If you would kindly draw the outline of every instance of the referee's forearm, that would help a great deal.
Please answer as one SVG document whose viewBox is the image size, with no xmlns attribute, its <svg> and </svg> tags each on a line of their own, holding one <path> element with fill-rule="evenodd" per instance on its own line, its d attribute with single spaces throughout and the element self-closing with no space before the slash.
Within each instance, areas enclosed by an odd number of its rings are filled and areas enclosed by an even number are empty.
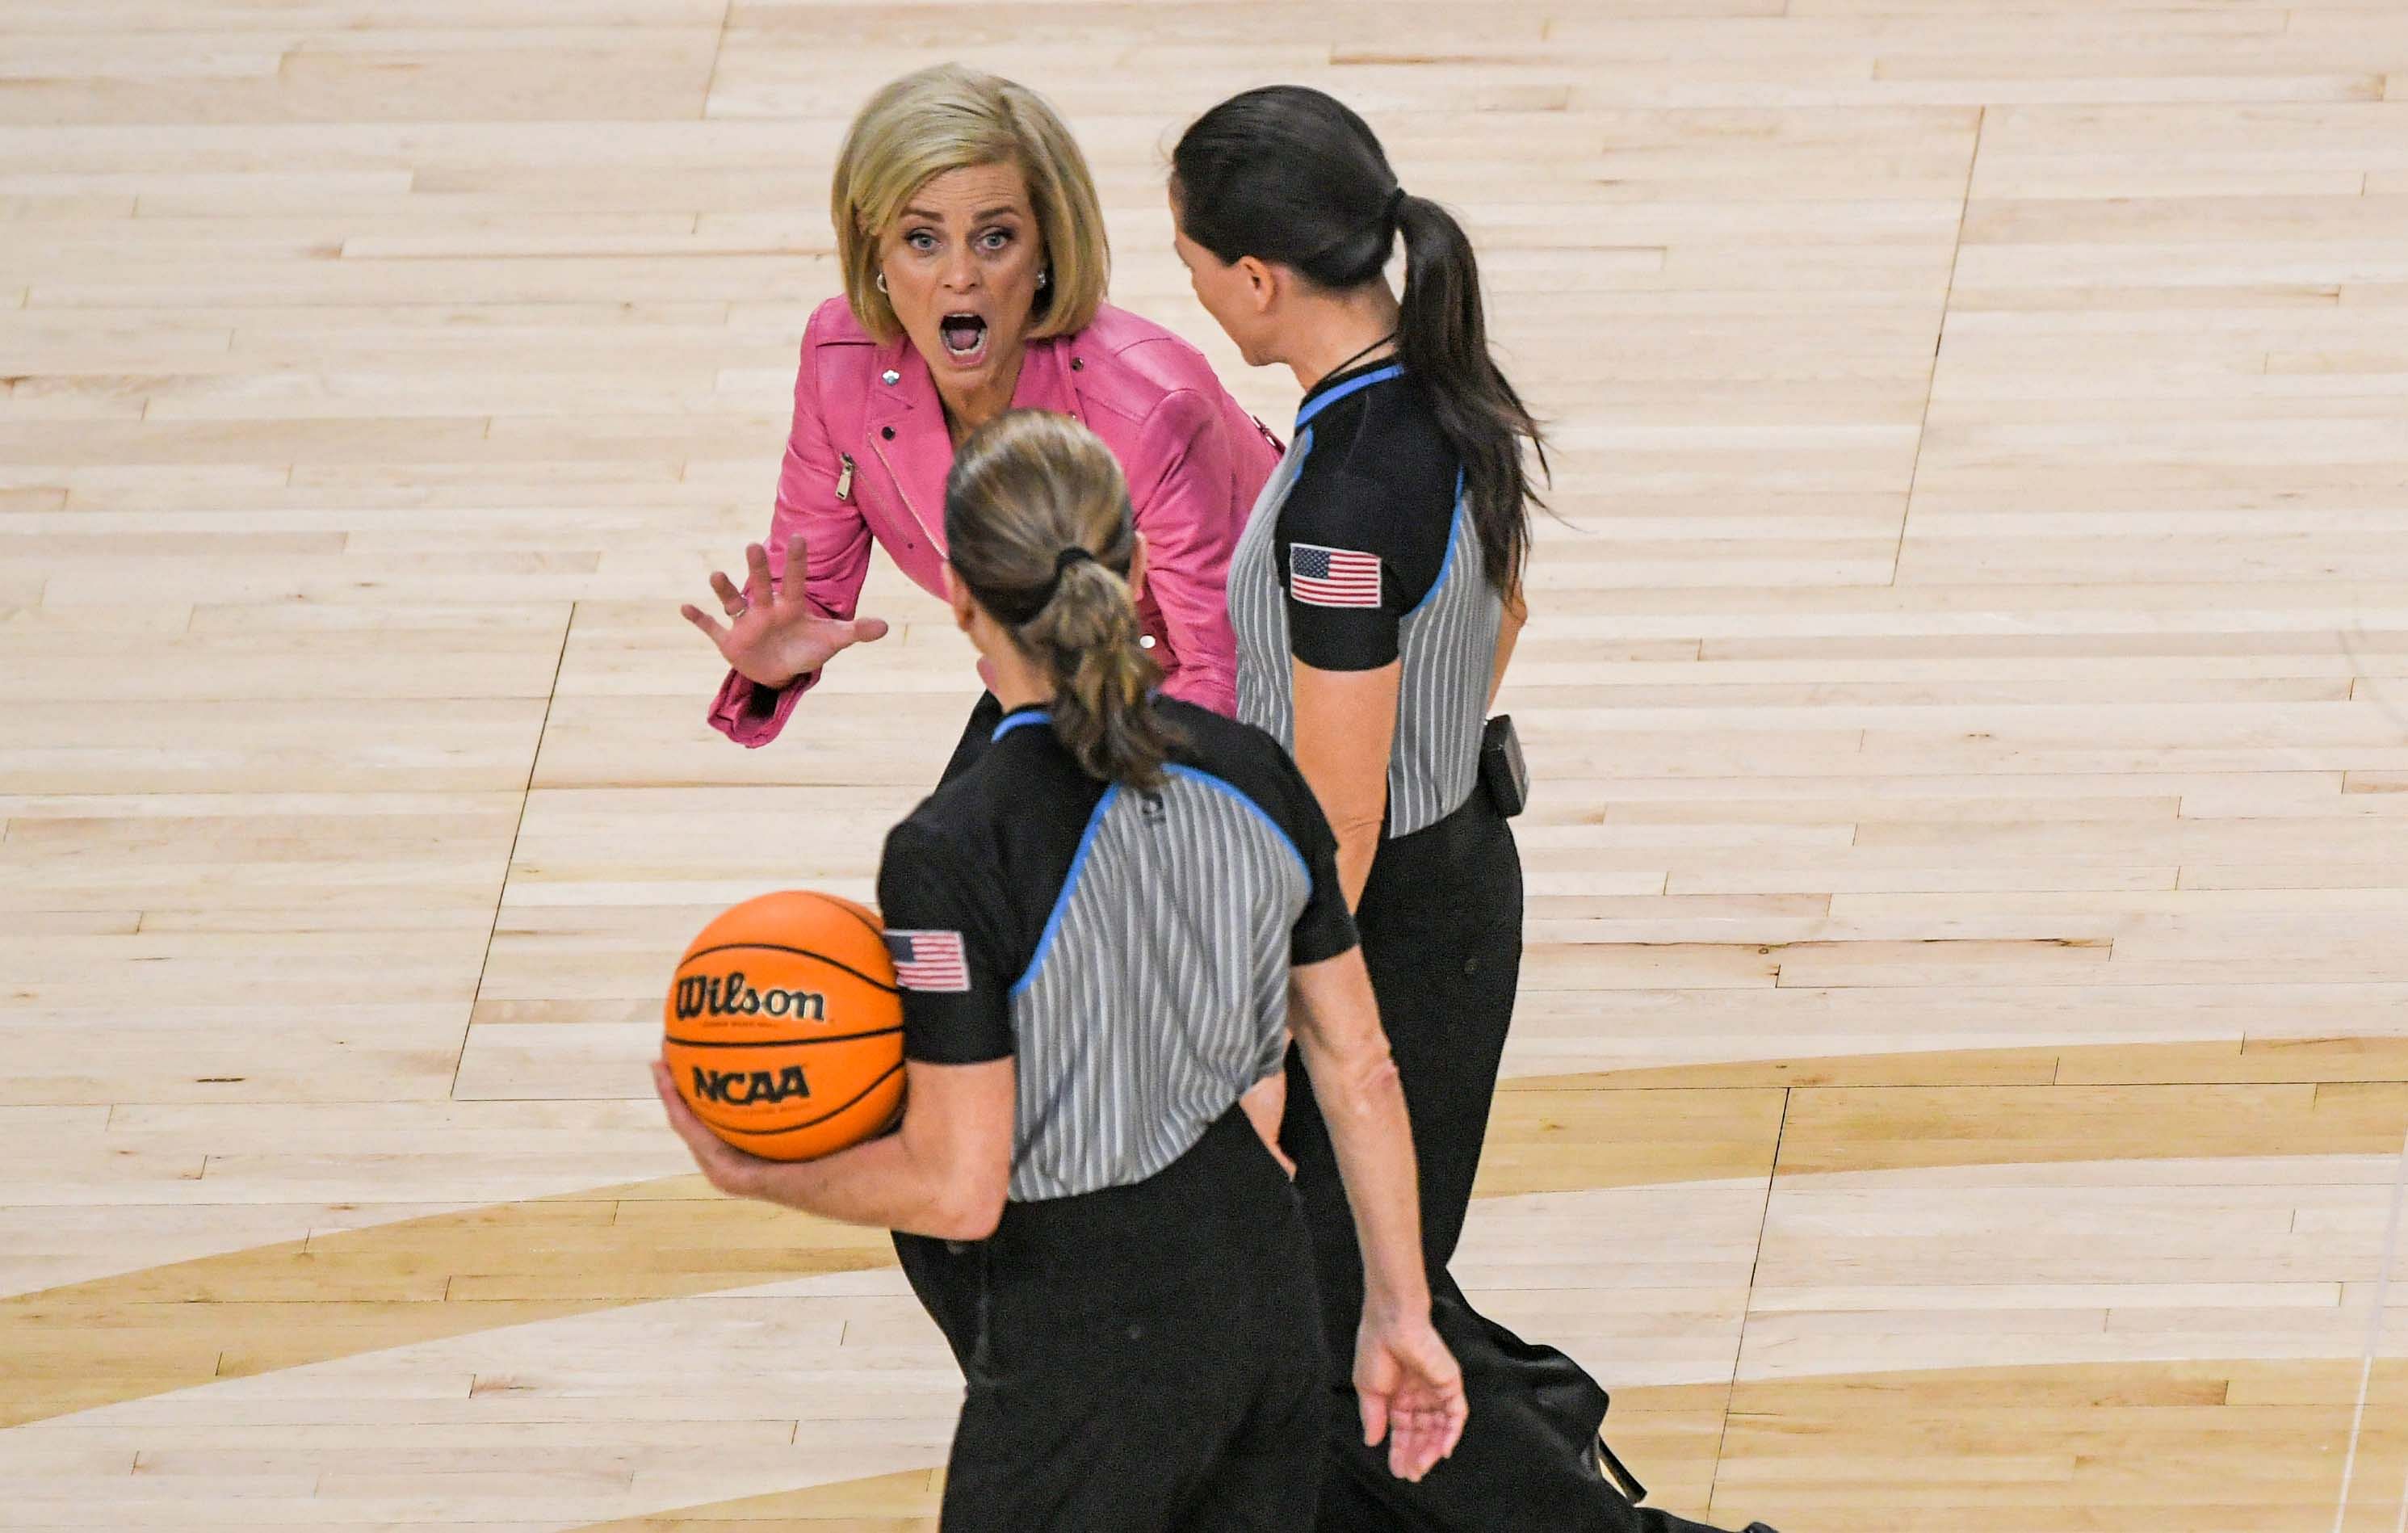
<svg viewBox="0 0 2408 1533">
<path fill-rule="evenodd" d="M 1379 850 L 1383 814 L 1375 813 L 1367 820 L 1333 827 L 1338 844 L 1334 858 L 1350 913 L 1358 908 Z"/>
<path fill-rule="evenodd" d="M 1376 1053 L 1367 1050 L 1312 1071 L 1316 1095 L 1332 1139 L 1364 1258 L 1367 1308 L 1426 1315 L 1429 1300 L 1422 1254 L 1416 1167 L 1404 1096 L 1397 1069 L 1382 1039 Z"/>
<path fill-rule="evenodd" d="M 971 1229 L 972 1213 L 951 1206 L 946 1182 L 912 1154 L 902 1133 L 886 1135 L 819 1160 L 796 1163 L 766 1163 L 750 1196 L 826 1219 L 945 1239 L 982 1239 L 989 1229 Z"/>
</svg>

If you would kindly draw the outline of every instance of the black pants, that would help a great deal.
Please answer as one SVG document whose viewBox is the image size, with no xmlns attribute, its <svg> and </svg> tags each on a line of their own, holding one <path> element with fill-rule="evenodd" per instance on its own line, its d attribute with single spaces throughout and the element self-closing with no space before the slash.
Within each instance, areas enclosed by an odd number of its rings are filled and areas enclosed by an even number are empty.
<svg viewBox="0 0 2408 1533">
<path fill-rule="evenodd" d="M 1331 1368 L 1326 1412 L 1328 1444 L 1317 1525 L 1323 1533 L 1487 1528 L 1525 1533 L 1676 1533 L 1700 1526 L 1634 1505 L 1600 1474 L 1596 1454 L 1608 1394 L 1574 1362 L 1557 1350 L 1528 1342 L 1475 1311 L 1447 1269 L 1465 1223 L 1517 987 L 1522 944 L 1523 894 L 1520 861 L 1509 825 L 1477 789 L 1465 807 L 1440 824 L 1382 844 L 1357 912 L 1364 952 L 1407 1101 L 1419 1168 L 1425 1254 L 1433 1295 L 1433 1321 L 1463 1368 L 1471 1414 L 1457 1450 L 1416 1485 L 1391 1477 L 1383 1449 L 1364 1447 L 1351 1378 L 1353 1342 L 1362 1301 L 1362 1262 L 1332 1147 L 1306 1074 L 1292 1054 L 1283 1146 L 1297 1163 L 1297 1185 L 1312 1233 Z"/>
<path fill-rule="evenodd" d="M 1175 1164 L 1140 1183 L 1067 1198 L 1008 1206 L 996 1234 L 978 1246 L 966 1397 L 949 1464 L 940 1526 L 949 1533 L 1307 1533 L 1323 1459 L 1319 1436 L 1326 1371 L 1304 1224 L 1297 1197 L 1244 1115 L 1234 1108 Z"/>
</svg>

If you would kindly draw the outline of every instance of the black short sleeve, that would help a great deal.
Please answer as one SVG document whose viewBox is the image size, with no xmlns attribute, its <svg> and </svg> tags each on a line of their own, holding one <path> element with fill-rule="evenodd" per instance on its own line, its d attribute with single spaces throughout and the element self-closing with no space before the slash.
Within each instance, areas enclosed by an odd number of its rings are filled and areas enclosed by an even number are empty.
<svg viewBox="0 0 2408 1533">
<path fill-rule="evenodd" d="M 1308 469 L 1282 511 L 1280 532 L 1284 553 L 1287 612 L 1293 655 L 1314 668 L 1335 671 L 1375 670 L 1399 658 L 1399 624 L 1428 584 L 1419 550 L 1410 546 L 1412 518 L 1398 515 L 1391 493 L 1381 484 L 1346 469 L 1313 475 Z"/>
<path fill-rule="evenodd" d="M 901 990 L 906 1058 L 930 1064 L 976 1064 L 1010 1057 L 1017 1051 L 1008 995 L 1014 977 L 1002 967 L 1009 913 L 996 908 L 1001 880 L 966 876 L 957 856 L 943 839 L 908 820 L 889 833 L 879 874 L 879 901 Z"/>
</svg>

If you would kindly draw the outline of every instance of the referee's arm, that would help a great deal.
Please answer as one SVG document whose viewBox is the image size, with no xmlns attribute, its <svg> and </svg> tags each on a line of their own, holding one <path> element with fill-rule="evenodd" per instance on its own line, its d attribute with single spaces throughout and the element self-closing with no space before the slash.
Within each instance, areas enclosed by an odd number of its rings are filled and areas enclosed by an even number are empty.
<svg viewBox="0 0 2408 1533">
<path fill-rule="evenodd" d="M 947 1239 L 981 1240 L 994 1231 L 1006 1202 L 1015 1108 L 1016 1060 L 1009 1058 L 960 1066 L 908 1061 L 906 1108 L 900 1130 L 811 1162 L 778 1162 L 756 1157 L 724 1142 L 687 1108 L 663 1065 L 654 1063 L 656 1084 L 672 1123 L 710 1183 L 723 1193 L 767 1201 L 830 1219 Z"/>
<path fill-rule="evenodd" d="M 1340 954 L 1291 969 L 1290 1010 L 1295 1035 L 1335 1149 L 1364 1258 L 1366 1295 L 1352 1373 L 1368 1446 L 1387 1440 L 1390 1472 L 1415 1481 L 1455 1447 L 1469 1412 L 1459 1368 L 1433 1328 L 1420 1239 L 1415 1164 L 1405 1102 L 1359 947 Z"/>
<path fill-rule="evenodd" d="M 1015 1046 L 1001 948 L 994 936 L 996 907 L 1008 897 L 1001 878 L 961 863 L 955 843 L 908 820 L 890 832 L 881 867 L 878 895 L 887 929 L 958 943 L 960 971 L 919 980 L 898 973 L 904 1026 L 905 1105 L 899 1130 L 812 1162 L 774 1162 L 752 1156 L 723 1142 L 686 1108 L 662 1067 L 654 1074 L 671 1122 L 715 1188 L 837 1220 L 948 1239 L 980 1240 L 995 1230 L 1007 1199 L 1016 1108 Z"/>
<path fill-rule="evenodd" d="M 1336 1150 L 1364 1257 L 1368 1307 L 1426 1316 L 1429 1299 L 1420 1238 L 1416 1168 L 1405 1101 L 1359 947 L 1291 970 L 1290 1015 L 1295 1036 Z"/>
</svg>

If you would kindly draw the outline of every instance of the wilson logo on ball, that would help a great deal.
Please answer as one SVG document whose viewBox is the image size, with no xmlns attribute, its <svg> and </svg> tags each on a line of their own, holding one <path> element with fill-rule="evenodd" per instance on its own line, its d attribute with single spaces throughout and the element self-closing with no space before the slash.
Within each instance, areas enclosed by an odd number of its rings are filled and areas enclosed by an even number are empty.
<svg viewBox="0 0 2408 1533">
<path fill-rule="evenodd" d="M 700 1100 L 731 1106 L 772 1105 L 796 1097 L 807 1097 L 810 1095 L 802 1067 L 789 1064 L 774 1074 L 769 1070 L 726 1071 L 693 1067 L 693 1095 Z"/>
<path fill-rule="evenodd" d="M 677 980 L 674 996 L 674 1014 L 679 1021 L 690 1021 L 702 1016 L 767 1016 L 818 1022 L 826 1020 L 826 996 L 822 993 L 795 989 L 757 989 L 749 984 L 743 971 L 738 970 L 724 976 L 688 976 Z"/>
<path fill-rule="evenodd" d="M 662 1055 L 686 1105 L 721 1139 L 752 1153 L 781 1161 L 805 1161 L 838 1152 L 892 1128 L 900 1118 L 907 1083 L 903 1053 L 904 1023 L 896 967 L 877 912 L 841 898 L 809 891 L 782 891 L 744 901 L 712 920 L 687 948 L 664 991 Z"/>
</svg>

